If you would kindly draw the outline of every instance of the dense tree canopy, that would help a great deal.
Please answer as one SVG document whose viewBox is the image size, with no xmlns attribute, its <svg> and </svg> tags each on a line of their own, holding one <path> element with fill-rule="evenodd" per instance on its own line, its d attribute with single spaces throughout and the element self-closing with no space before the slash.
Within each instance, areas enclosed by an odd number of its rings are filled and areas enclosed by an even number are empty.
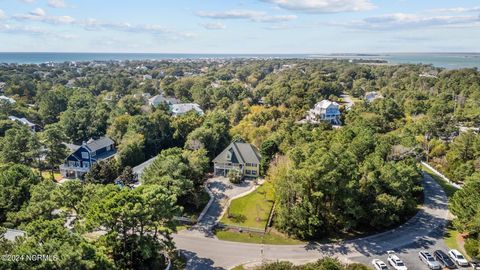
<svg viewBox="0 0 480 270">
<path fill-rule="evenodd" d="M 48 252 L 59 256 L 60 260 L 37 265 L 37 269 L 119 269 L 160 268 L 164 262 L 163 253 L 174 250 L 170 235 L 174 228 L 173 216 L 194 205 L 201 211 L 204 182 L 212 161 L 233 139 L 241 138 L 257 146 L 262 155 L 261 170 L 275 186 L 276 203 L 274 226 L 284 232 L 302 238 L 319 238 L 337 234 L 385 229 L 399 224 L 415 212 L 421 191 L 418 161 L 423 158 L 454 181 L 465 184 L 465 188 L 452 199 L 452 210 L 457 217 L 456 226 L 468 234 L 467 251 L 479 255 L 479 231 L 477 206 L 480 142 L 477 128 L 480 124 L 480 72 L 474 69 L 446 70 L 424 65 L 375 65 L 351 63 L 345 60 L 268 59 L 219 59 L 183 61 L 135 61 L 41 65 L 0 65 L 0 81 L 5 82 L 4 94 L 15 99 L 15 104 L 0 99 L 0 226 L 25 229 L 29 236 L 17 243 L 0 244 L 3 252 Z M 115 141 L 117 154 L 114 159 L 94 164 L 83 180 L 60 184 L 40 179 L 43 170 L 49 169 L 52 177 L 68 151 L 63 143 L 80 143 L 107 135 Z M 308 110 L 324 98 L 340 103 L 343 126 L 339 129 L 325 122 L 318 124 L 301 123 Z M 197 102 L 204 111 L 204 116 L 193 112 L 174 117 L 167 103 L 157 107 L 149 105 L 149 98 L 160 94 L 176 102 Z M 326 260 L 305 267 L 319 269 L 364 269 L 359 266 L 345 266 Z M 141 188 L 133 188 L 137 177 L 132 168 L 153 157 L 157 157 L 141 176 Z M 7 118 L 12 115 L 26 118 L 38 125 L 36 134 L 24 125 Z M 279 262 L 260 269 L 301 269 Z M 376 91 L 379 98 L 366 102 L 364 94 Z M 30 268 L 28 264 L 11 264 L 7 268 Z M 350 108 L 344 95 L 348 95 L 356 103 Z M 95 235 L 105 227 L 104 236 Z M 143 80 L 144 75 L 150 75 L 152 79 Z"/>
</svg>

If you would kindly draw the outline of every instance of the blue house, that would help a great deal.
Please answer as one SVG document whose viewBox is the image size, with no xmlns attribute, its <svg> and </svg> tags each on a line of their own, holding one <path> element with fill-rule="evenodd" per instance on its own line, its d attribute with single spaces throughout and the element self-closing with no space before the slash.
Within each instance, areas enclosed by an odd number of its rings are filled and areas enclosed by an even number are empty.
<svg viewBox="0 0 480 270">
<path fill-rule="evenodd" d="M 64 164 L 60 165 L 60 171 L 63 178 L 80 178 L 90 170 L 91 166 L 97 162 L 104 160 L 107 160 L 114 157 L 116 153 L 116 150 L 114 145 L 114 141 L 107 137 L 103 137 L 97 140 L 90 140 L 82 145 L 66 144 L 67 148 L 70 150 L 70 154 L 65 160 Z"/>
</svg>

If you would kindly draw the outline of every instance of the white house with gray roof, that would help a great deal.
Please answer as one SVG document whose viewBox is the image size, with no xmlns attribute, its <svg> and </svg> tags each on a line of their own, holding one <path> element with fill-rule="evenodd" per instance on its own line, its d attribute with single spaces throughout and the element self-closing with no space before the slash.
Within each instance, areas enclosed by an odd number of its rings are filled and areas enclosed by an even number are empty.
<svg viewBox="0 0 480 270">
<path fill-rule="evenodd" d="M 339 104 L 328 100 L 323 100 L 315 105 L 314 108 L 309 111 L 307 115 L 306 120 L 311 123 L 317 123 L 320 121 L 326 121 L 331 123 L 335 125 L 340 125 L 341 123 L 340 119 L 341 113 L 339 109 Z"/>
<path fill-rule="evenodd" d="M 234 141 L 213 160 L 214 166 L 214 175 L 221 176 L 227 176 L 230 170 L 234 170 L 238 171 L 242 176 L 246 177 L 250 177 L 254 178 L 259 177 L 261 156 L 258 150 L 254 145 L 240 141 Z"/>
<path fill-rule="evenodd" d="M 148 100 L 149 105 L 154 106 L 152 107 L 157 107 L 163 104 L 170 106 L 174 104 L 177 104 L 181 102 L 177 99 L 173 97 L 166 97 L 162 94 L 158 95 L 156 95 L 152 97 Z"/>
<path fill-rule="evenodd" d="M 37 131 L 36 130 L 36 124 L 35 124 L 31 122 L 25 118 L 21 118 L 14 116 L 9 116 L 9 118 L 11 121 L 15 121 L 20 123 L 26 126 L 33 132 Z"/>
<path fill-rule="evenodd" d="M 185 114 L 191 111 L 195 111 L 197 114 L 202 115 L 204 114 L 204 111 L 199 107 L 201 106 L 195 103 L 181 103 L 179 104 L 173 104 L 170 106 L 170 110 L 171 110 L 173 116 L 177 116 Z"/>
</svg>

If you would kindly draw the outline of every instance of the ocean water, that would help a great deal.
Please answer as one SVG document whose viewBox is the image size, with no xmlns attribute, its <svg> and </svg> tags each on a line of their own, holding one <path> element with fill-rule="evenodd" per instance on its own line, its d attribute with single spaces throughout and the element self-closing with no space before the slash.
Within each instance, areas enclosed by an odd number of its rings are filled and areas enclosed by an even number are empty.
<svg viewBox="0 0 480 270">
<path fill-rule="evenodd" d="M 30 53 L 26 52 L 18 53 L 0 53 L 0 63 L 39 64 L 49 62 L 59 62 L 74 61 L 78 62 L 85 61 L 102 61 L 115 60 L 119 61 L 132 60 L 158 60 L 181 59 L 229 58 L 287 58 L 310 59 L 329 59 L 333 58 L 352 59 L 376 59 L 385 60 L 392 64 L 428 64 L 449 69 L 472 68 L 480 68 L 480 53 L 403 53 L 381 54 L 321 54 L 317 55 L 301 54 L 168 54 L 146 53 Z"/>
</svg>

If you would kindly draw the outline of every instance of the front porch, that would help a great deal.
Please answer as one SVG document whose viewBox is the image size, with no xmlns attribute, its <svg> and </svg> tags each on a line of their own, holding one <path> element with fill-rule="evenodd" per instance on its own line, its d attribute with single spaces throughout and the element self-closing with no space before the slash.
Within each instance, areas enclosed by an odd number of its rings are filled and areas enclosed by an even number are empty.
<svg viewBox="0 0 480 270">
<path fill-rule="evenodd" d="M 73 179 L 79 179 L 88 172 L 90 168 L 76 167 L 74 167 L 68 166 L 64 164 L 60 166 L 60 171 L 62 178 Z"/>
<path fill-rule="evenodd" d="M 224 177 L 228 175 L 229 171 L 234 170 L 239 171 L 241 175 L 244 175 L 244 170 L 243 165 L 239 164 L 238 165 L 234 164 L 227 164 L 215 163 L 214 166 L 214 175 L 219 176 L 224 176 Z"/>
</svg>

